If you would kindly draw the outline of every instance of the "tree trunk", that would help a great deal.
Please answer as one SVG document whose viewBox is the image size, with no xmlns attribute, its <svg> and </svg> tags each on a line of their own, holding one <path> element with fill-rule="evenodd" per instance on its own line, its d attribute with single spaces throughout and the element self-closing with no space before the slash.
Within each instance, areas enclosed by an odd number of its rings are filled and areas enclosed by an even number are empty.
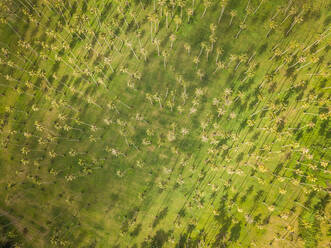
<svg viewBox="0 0 331 248">
<path fill-rule="evenodd" d="M 225 6 L 223 6 L 221 12 L 221 13 L 218 20 L 218 24 L 219 24 L 222 18 L 225 8 Z"/>
<path fill-rule="evenodd" d="M 295 22 L 293 22 L 290 28 L 286 34 L 287 36 L 291 30 L 292 30 L 295 25 Z"/>
<path fill-rule="evenodd" d="M 285 22 L 290 15 L 287 15 L 280 24 L 281 25 Z"/>
<path fill-rule="evenodd" d="M 130 47 L 130 48 L 132 52 L 136 58 L 138 61 L 139 59 L 136 54 L 132 47 Z"/>
<path fill-rule="evenodd" d="M 207 7 L 205 7 L 204 11 L 201 17 L 204 17 L 205 13 L 206 13 Z"/>
<path fill-rule="evenodd" d="M 240 60 L 235 68 L 235 72 L 236 71 L 241 63 Z"/>
<path fill-rule="evenodd" d="M 242 30 L 243 29 L 240 29 L 237 34 L 235 38 L 237 39 L 239 36 Z"/>
<path fill-rule="evenodd" d="M 230 27 L 232 24 L 232 23 L 234 16 L 231 16 L 230 22 L 229 25 Z"/>
<path fill-rule="evenodd" d="M 259 5 L 253 13 L 253 15 L 256 13 L 261 6 L 264 0 L 261 0 L 260 4 Z"/>
<path fill-rule="evenodd" d="M 266 35 L 266 39 L 268 37 L 272 30 L 271 28 Z"/>
</svg>

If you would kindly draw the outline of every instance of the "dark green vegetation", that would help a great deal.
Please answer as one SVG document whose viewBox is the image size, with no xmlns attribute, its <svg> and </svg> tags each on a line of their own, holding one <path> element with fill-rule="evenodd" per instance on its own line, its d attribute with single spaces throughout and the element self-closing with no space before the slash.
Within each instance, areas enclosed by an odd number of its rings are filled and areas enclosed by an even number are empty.
<svg viewBox="0 0 331 248">
<path fill-rule="evenodd" d="M 330 233 L 330 117 L 331 3 L 327 0 L 284 0 L 174 1 L 48 0 L 1 0 L 0 8 L 0 247 L 263 247 L 329 247 Z"/>
</svg>

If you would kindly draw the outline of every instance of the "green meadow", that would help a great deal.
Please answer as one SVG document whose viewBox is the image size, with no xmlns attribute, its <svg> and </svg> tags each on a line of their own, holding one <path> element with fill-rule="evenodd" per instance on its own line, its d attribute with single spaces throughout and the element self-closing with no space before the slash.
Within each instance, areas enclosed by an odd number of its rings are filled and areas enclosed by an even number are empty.
<svg viewBox="0 0 331 248">
<path fill-rule="evenodd" d="M 331 26 L 331 2 L 326 0 L 105 0 L 1 0 L 0 5 L 0 248 L 56 248 L 61 247 L 84 248 L 173 248 L 226 248 L 309 247 L 328 248 L 331 244 L 330 164 Z"/>
</svg>

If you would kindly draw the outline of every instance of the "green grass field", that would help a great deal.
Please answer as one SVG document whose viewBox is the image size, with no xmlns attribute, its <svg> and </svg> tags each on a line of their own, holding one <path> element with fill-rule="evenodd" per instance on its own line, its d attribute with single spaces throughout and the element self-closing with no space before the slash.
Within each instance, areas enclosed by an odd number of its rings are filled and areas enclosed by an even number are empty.
<svg viewBox="0 0 331 248">
<path fill-rule="evenodd" d="M 309 247 L 328 248 L 331 244 L 330 164 L 331 4 L 330 0 L 131 0 L 1 0 L 0 6 L 0 247 L 48 247 L 97 248 L 221 247 L 284 247 Z"/>
</svg>

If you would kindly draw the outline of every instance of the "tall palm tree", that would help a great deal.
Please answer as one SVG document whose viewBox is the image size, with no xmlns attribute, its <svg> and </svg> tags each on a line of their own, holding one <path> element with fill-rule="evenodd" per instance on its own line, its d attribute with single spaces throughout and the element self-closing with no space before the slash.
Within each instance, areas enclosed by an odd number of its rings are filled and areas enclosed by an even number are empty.
<svg viewBox="0 0 331 248">
<path fill-rule="evenodd" d="M 200 61 L 198 56 L 195 56 L 193 59 L 193 63 L 197 65 L 196 66 L 197 68 Z"/>
<path fill-rule="evenodd" d="M 242 31 L 243 29 L 244 31 L 247 27 L 248 26 L 244 23 L 241 23 L 239 26 L 240 28 L 238 32 L 235 37 L 237 39 Z"/>
<path fill-rule="evenodd" d="M 212 48 L 210 46 L 206 46 L 205 50 L 206 52 L 207 61 L 208 61 L 209 55 L 210 51 L 211 53 Z"/>
<path fill-rule="evenodd" d="M 132 43 L 127 40 L 128 41 L 125 41 L 126 46 L 129 47 L 132 52 L 137 60 L 139 60 L 139 59 L 136 54 L 132 47 Z"/>
<path fill-rule="evenodd" d="M 211 5 L 211 1 L 209 0 L 204 0 L 203 3 L 203 4 L 205 8 L 201 17 L 204 17 L 205 14 L 208 7 L 209 8 Z"/>
<path fill-rule="evenodd" d="M 214 34 L 212 34 L 209 36 L 209 40 L 211 44 L 211 51 L 213 51 L 214 45 L 216 43 L 216 39 Z"/>
<path fill-rule="evenodd" d="M 306 61 L 306 57 L 302 56 L 298 58 L 297 62 L 287 68 L 291 68 L 294 67 L 298 64 L 301 64 L 305 62 Z"/>
<path fill-rule="evenodd" d="M 187 22 L 189 22 L 191 17 L 192 15 L 193 17 L 193 13 L 194 13 L 192 8 L 188 8 L 187 11 L 187 15 L 188 19 Z"/>
<path fill-rule="evenodd" d="M 164 59 L 164 68 L 166 68 L 166 60 L 169 55 L 167 51 L 165 50 L 163 50 L 162 53 L 162 55 Z"/>
<path fill-rule="evenodd" d="M 154 38 L 153 43 L 157 48 L 158 54 L 159 57 L 160 55 L 160 49 L 159 48 L 160 44 L 160 40 L 156 38 Z"/>
<path fill-rule="evenodd" d="M 268 33 L 266 35 L 267 38 L 271 32 L 272 31 L 277 27 L 276 21 L 275 23 L 273 20 L 271 20 L 268 25 L 269 29 Z"/>
<path fill-rule="evenodd" d="M 223 64 L 221 61 L 217 61 L 219 62 L 216 62 L 216 68 L 214 72 L 215 74 L 218 70 L 223 69 L 225 68 L 224 62 Z"/>
<path fill-rule="evenodd" d="M 145 63 L 147 59 L 147 53 L 145 49 L 143 47 L 142 49 L 141 47 L 140 52 L 143 56 L 144 58 Z"/>
<path fill-rule="evenodd" d="M 254 15 L 256 13 L 261 6 L 264 1 L 265 0 L 260 0 L 260 3 L 253 13 Z"/>
<path fill-rule="evenodd" d="M 221 0 L 220 3 L 221 8 L 221 12 L 219 17 L 218 20 L 218 24 L 219 24 L 221 20 L 224 13 L 224 11 L 228 3 L 228 0 Z"/>
<path fill-rule="evenodd" d="M 111 58 L 107 57 L 104 58 L 104 63 L 107 65 L 109 65 L 112 71 L 113 73 L 114 71 L 114 70 L 111 64 Z"/>
<path fill-rule="evenodd" d="M 238 63 L 235 68 L 235 71 L 238 69 L 240 64 L 246 62 L 247 60 L 248 59 L 246 54 L 243 54 L 239 56 L 238 59 L 239 59 Z"/>
<path fill-rule="evenodd" d="M 283 20 L 280 24 L 281 25 L 291 16 L 296 14 L 297 12 L 297 8 L 296 7 L 292 7 L 289 12 L 288 14 Z"/>
<path fill-rule="evenodd" d="M 311 64 L 314 64 L 319 62 L 319 58 L 315 56 L 312 56 L 310 59 L 310 61 L 304 65 L 298 68 L 297 71 L 300 70 L 305 67 Z"/>
<path fill-rule="evenodd" d="M 247 6 L 246 10 L 245 8 L 246 14 L 242 22 L 245 23 L 248 16 L 252 14 L 253 13 L 253 9 L 249 6 Z"/>
<path fill-rule="evenodd" d="M 183 7 L 184 7 L 186 3 L 184 2 L 186 1 L 181 0 L 177 0 L 177 4 L 180 8 L 180 17 L 182 18 Z"/>
<path fill-rule="evenodd" d="M 163 15 L 163 7 L 166 6 L 166 0 L 159 0 L 158 3 L 158 4 L 161 8 L 160 12 L 162 17 Z"/>
<path fill-rule="evenodd" d="M 176 28 L 175 32 L 177 32 L 179 27 L 180 24 L 181 26 L 182 20 L 177 14 L 174 19 L 174 23 L 176 24 Z"/>
<path fill-rule="evenodd" d="M 148 16 L 148 20 L 150 23 L 151 40 L 152 43 L 153 41 L 153 22 L 155 25 L 156 21 L 156 17 L 155 14 L 149 14 Z"/>
<path fill-rule="evenodd" d="M 206 48 L 207 45 L 206 42 L 202 41 L 200 44 L 200 48 L 201 46 L 200 51 L 198 57 L 200 57 L 202 53 L 204 48 Z"/>
<path fill-rule="evenodd" d="M 171 43 L 171 46 L 170 46 L 172 49 L 174 41 L 176 40 L 176 36 L 173 34 L 171 34 L 169 38 Z"/>
<path fill-rule="evenodd" d="M 237 16 L 237 12 L 234 10 L 233 9 L 230 13 L 231 18 L 229 24 L 230 27 L 232 23 L 234 17 Z"/>
<path fill-rule="evenodd" d="M 191 48 L 190 44 L 186 43 L 184 45 L 185 50 L 187 51 L 188 55 L 190 55 Z"/>
<path fill-rule="evenodd" d="M 204 73 L 199 69 L 198 68 L 197 75 L 198 76 L 201 81 L 204 76 Z"/>
<path fill-rule="evenodd" d="M 296 16 L 293 21 L 290 28 L 287 32 L 286 35 L 288 35 L 291 30 L 292 30 L 295 25 L 300 23 L 304 21 L 303 20 L 302 16 Z"/>
<path fill-rule="evenodd" d="M 220 57 L 223 53 L 223 49 L 221 48 L 217 48 L 216 51 L 216 63 L 217 63 Z"/>
<path fill-rule="evenodd" d="M 164 13 L 166 20 L 166 27 L 168 30 L 168 22 L 169 10 L 166 6 L 164 9 Z"/>
</svg>

